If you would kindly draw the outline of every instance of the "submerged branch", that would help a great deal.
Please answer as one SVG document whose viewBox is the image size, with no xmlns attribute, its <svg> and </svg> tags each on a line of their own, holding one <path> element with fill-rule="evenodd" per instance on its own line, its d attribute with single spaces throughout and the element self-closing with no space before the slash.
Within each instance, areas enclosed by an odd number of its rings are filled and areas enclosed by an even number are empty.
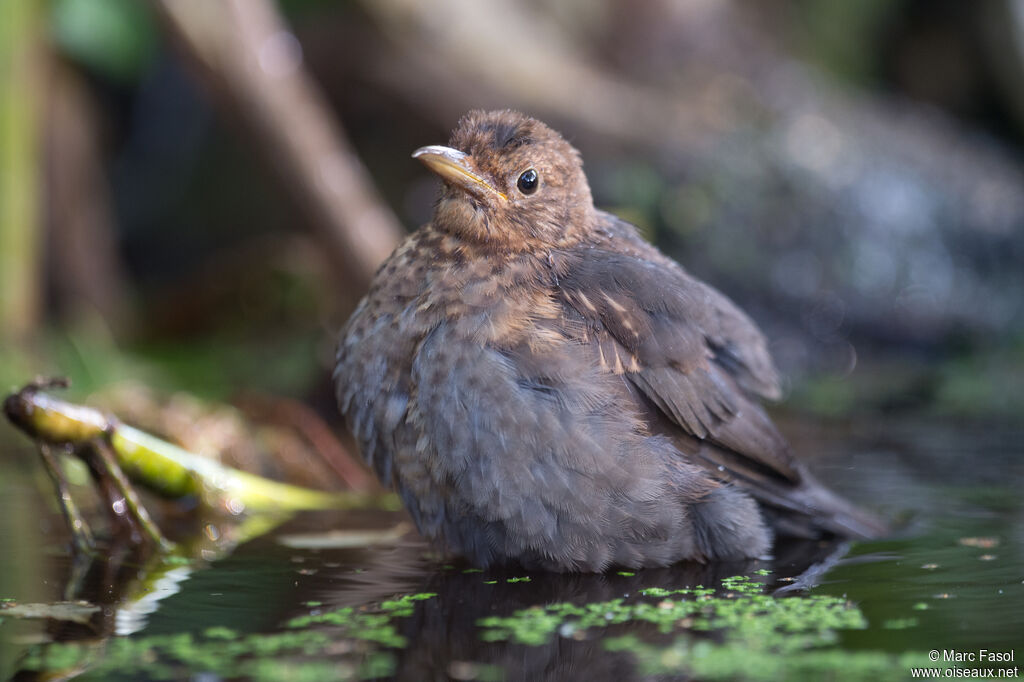
<svg viewBox="0 0 1024 682">
<path fill-rule="evenodd" d="M 212 459 L 195 454 L 122 423 L 96 409 L 64 401 L 42 392 L 40 384 L 31 384 L 6 398 L 4 412 L 9 420 L 32 438 L 42 443 L 67 444 L 76 448 L 99 443 L 111 450 L 113 461 L 133 483 L 143 486 L 167 498 L 195 497 L 210 507 L 219 507 L 234 513 L 245 511 L 289 511 L 309 509 L 345 509 L 385 502 L 384 497 L 360 493 L 327 493 L 274 481 L 220 464 Z"/>
</svg>

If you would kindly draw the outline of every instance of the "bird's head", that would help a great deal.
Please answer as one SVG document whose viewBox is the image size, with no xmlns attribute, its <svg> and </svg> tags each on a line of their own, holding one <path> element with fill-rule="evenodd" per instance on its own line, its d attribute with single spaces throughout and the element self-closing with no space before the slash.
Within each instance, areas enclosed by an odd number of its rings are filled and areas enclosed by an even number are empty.
<svg viewBox="0 0 1024 682">
<path fill-rule="evenodd" d="M 518 251 L 538 251 L 568 245 L 578 240 L 594 221 L 594 207 L 579 153 L 556 132 L 539 121 L 517 111 L 471 111 L 462 118 L 452 134 L 448 146 L 426 146 L 412 153 L 445 181 L 434 215 L 435 227 L 467 240 Z"/>
</svg>

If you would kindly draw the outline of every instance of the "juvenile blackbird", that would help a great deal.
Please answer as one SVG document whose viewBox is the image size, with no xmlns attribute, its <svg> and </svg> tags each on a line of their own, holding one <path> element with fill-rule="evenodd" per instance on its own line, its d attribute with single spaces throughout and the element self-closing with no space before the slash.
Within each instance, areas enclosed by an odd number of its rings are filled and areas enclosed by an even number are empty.
<svg viewBox="0 0 1024 682">
<path fill-rule="evenodd" d="M 445 181 L 431 222 L 410 235 L 379 269 L 368 293 L 344 327 L 335 375 L 338 402 L 365 456 L 384 483 L 394 485 L 423 535 L 481 567 L 504 562 L 557 571 L 600 571 L 610 567 L 660 566 L 686 559 L 704 561 L 757 557 L 769 553 L 774 535 L 870 537 L 882 531 L 879 524 L 815 482 L 757 403 L 780 394 L 778 378 L 761 332 L 727 297 L 696 279 L 640 237 L 633 226 L 594 207 L 579 153 L 551 128 L 520 113 L 472 111 L 460 120 L 447 146 L 425 146 L 412 154 Z"/>
</svg>

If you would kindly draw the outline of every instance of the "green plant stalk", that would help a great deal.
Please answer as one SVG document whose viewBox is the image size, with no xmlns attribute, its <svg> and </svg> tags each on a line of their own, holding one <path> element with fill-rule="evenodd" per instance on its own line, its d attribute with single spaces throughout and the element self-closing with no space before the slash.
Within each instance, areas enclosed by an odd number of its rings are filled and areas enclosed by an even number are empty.
<svg viewBox="0 0 1024 682">
<path fill-rule="evenodd" d="M 225 501 L 232 510 L 239 510 L 239 505 L 250 511 L 351 508 L 369 500 L 365 495 L 348 493 L 328 493 L 277 482 L 223 465 L 212 459 L 195 454 L 127 425 L 117 424 L 109 434 L 110 442 L 120 465 L 132 480 L 148 486 L 169 497 L 180 497 L 198 494 L 205 499 L 212 493 L 214 497 Z"/>
<path fill-rule="evenodd" d="M 40 154 L 37 130 L 39 91 L 37 73 L 40 68 L 40 4 L 34 0 L 7 0 L 0 4 L 0 337 L 8 341 L 25 337 L 35 326 L 39 295 L 38 180 L 40 176 Z"/>
<path fill-rule="evenodd" d="M 165 552 L 172 550 L 175 545 L 167 540 L 153 521 L 145 507 L 141 503 L 112 451 L 112 447 L 102 440 L 96 440 L 85 446 L 91 451 L 88 455 L 92 461 L 94 466 L 98 467 L 100 475 L 112 483 L 117 494 L 121 496 L 129 518 L 133 520 L 151 542 Z"/>
</svg>

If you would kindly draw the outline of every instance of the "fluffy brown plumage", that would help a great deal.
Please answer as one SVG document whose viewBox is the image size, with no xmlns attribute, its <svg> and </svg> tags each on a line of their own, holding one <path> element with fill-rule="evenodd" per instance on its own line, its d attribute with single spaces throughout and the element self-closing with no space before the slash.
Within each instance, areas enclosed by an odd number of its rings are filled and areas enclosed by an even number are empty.
<svg viewBox="0 0 1024 682">
<path fill-rule="evenodd" d="M 611 566 L 635 567 L 760 556 L 770 551 L 773 534 L 871 536 L 881 527 L 811 479 L 757 402 L 779 396 L 778 378 L 761 332 L 728 298 L 699 281 L 638 236 L 634 226 L 594 208 L 578 152 L 548 126 L 517 112 L 473 112 L 461 119 L 447 147 L 424 147 L 414 154 L 445 180 L 432 222 L 410 235 L 379 270 L 368 293 L 344 328 L 335 375 L 339 403 L 365 456 L 385 484 L 394 484 L 424 536 L 481 566 L 507 562 L 560 571 L 599 571 Z"/>
</svg>

